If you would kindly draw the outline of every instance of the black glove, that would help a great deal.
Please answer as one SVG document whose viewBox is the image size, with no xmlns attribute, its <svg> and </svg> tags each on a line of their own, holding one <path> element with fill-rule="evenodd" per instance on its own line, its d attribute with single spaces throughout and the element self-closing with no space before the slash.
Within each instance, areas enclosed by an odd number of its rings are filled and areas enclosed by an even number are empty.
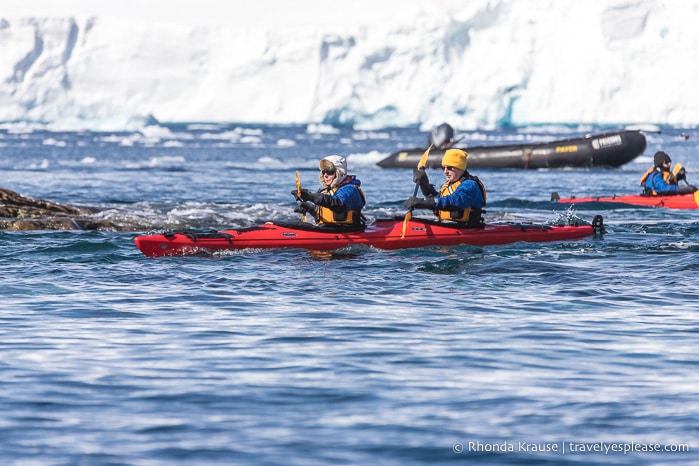
<svg viewBox="0 0 699 466">
<path fill-rule="evenodd" d="M 413 182 L 421 184 L 425 183 L 429 184 L 429 181 L 428 176 L 425 170 L 421 169 L 413 168 Z"/>
<path fill-rule="evenodd" d="M 686 180 L 686 172 L 684 168 L 685 167 L 682 167 L 675 176 L 675 177 L 677 181 Z"/>
<path fill-rule="evenodd" d="M 435 201 L 433 197 L 429 197 L 425 199 L 415 197 L 411 197 L 402 204 L 409 209 L 413 208 L 422 209 L 427 209 L 434 210 L 435 206 Z"/>
<path fill-rule="evenodd" d="M 693 193 L 698 189 L 692 185 L 688 185 L 686 186 L 679 187 L 679 194 L 689 194 Z"/>
<path fill-rule="evenodd" d="M 322 199 L 323 199 L 323 194 L 316 192 L 311 192 L 305 189 L 302 189 L 302 199 L 305 201 L 310 201 L 314 203 L 315 204 L 320 204 Z"/>
<path fill-rule="evenodd" d="M 320 193 L 312 192 L 307 189 L 301 189 L 300 198 L 297 190 L 291 191 L 291 194 L 298 200 L 306 201 L 310 201 L 317 204 L 322 200 L 323 195 Z"/>
<path fill-rule="evenodd" d="M 427 174 L 424 169 L 413 168 L 413 181 L 418 184 L 423 195 L 427 197 L 429 196 L 433 196 L 436 192 L 435 188 L 429 183 L 429 179 Z"/>
<path fill-rule="evenodd" d="M 316 209 L 314 205 L 308 202 L 303 202 L 297 206 L 294 210 L 294 212 L 304 214 L 310 213 L 315 216 L 316 210 Z"/>
</svg>

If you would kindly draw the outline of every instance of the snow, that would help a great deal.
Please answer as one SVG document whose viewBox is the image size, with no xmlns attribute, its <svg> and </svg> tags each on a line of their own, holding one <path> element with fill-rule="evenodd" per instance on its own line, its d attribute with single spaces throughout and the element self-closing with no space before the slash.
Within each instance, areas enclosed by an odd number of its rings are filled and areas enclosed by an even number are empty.
<svg viewBox="0 0 699 466">
<path fill-rule="evenodd" d="M 4 0 L 0 18 L 0 122 L 40 124 L 59 129 L 137 129 L 155 121 L 214 123 L 218 122 L 335 125 L 342 124 L 373 128 L 413 125 L 431 127 L 445 121 L 460 129 L 487 129 L 505 125 L 520 126 L 563 124 L 696 126 L 699 122 L 699 99 L 695 90 L 699 69 L 699 29 L 699 0 L 589 0 L 581 3 L 562 0 L 358 0 L 350 2 L 262 0 L 251 2 L 219 0 L 113 0 Z"/>
</svg>

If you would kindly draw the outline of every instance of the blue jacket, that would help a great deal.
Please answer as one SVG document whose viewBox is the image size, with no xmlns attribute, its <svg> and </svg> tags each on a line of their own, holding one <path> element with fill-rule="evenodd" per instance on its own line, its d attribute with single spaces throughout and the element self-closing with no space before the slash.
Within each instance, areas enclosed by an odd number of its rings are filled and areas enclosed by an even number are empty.
<svg viewBox="0 0 699 466">
<path fill-rule="evenodd" d="M 473 207 L 481 208 L 486 204 L 482 194 L 481 190 L 475 181 L 467 179 L 462 181 L 462 182 L 457 188 L 454 193 L 444 196 L 435 198 L 435 208 L 439 210 L 446 210 L 450 206 L 456 207 L 461 210 Z"/>
<path fill-rule="evenodd" d="M 364 207 L 365 203 L 364 199 L 359 189 L 362 183 L 353 175 L 348 177 L 349 181 L 346 182 L 338 188 L 334 195 L 323 193 L 323 201 L 318 204 L 326 206 L 337 212 L 342 210 L 337 209 L 338 202 L 342 204 L 345 212 L 351 210 L 359 211 Z"/>
<path fill-rule="evenodd" d="M 655 170 L 645 179 L 644 187 L 648 188 L 653 191 L 655 191 L 658 195 L 669 194 L 679 194 L 679 187 L 675 184 L 671 184 L 666 182 L 661 171 Z"/>
</svg>

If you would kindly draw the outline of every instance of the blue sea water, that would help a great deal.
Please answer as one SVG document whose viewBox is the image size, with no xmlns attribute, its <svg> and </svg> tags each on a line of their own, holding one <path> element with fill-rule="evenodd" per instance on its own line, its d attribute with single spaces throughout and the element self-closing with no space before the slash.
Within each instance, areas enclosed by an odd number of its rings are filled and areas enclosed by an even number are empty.
<svg viewBox="0 0 699 466">
<path fill-rule="evenodd" d="M 169 228 L 250 226 L 270 219 L 293 219 L 295 169 L 305 187 L 317 186 L 317 160 L 333 152 L 348 157 L 351 172 L 361 179 L 369 200 L 366 212 L 370 218 L 403 213 L 401 202 L 413 192 L 411 171 L 379 169 L 375 163 L 395 150 L 424 145 L 427 136 L 416 129 L 357 130 L 299 126 L 170 125 L 132 133 L 61 132 L 0 130 L 0 186 L 30 197 L 103 209 L 95 216 L 122 224 L 130 231 L 0 231 L 0 456 L 2 465 L 430 465 L 434 464 L 571 465 L 699 464 L 699 281 L 699 212 L 600 204 L 567 209 L 548 201 L 552 191 L 580 196 L 633 193 L 655 150 L 664 149 L 687 168 L 689 181 L 699 183 L 699 139 L 690 131 L 649 132 L 646 153 L 620 169 L 474 170 L 489 190 L 487 221 L 551 221 L 568 214 L 590 221 L 595 214 L 604 215 L 607 234 L 570 242 L 379 251 L 365 248 L 320 255 L 302 251 L 240 251 L 212 258 L 147 259 L 133 245 L 135 235 Z M 465 134 L 465 144 L 499 144 L 577 136 L 600 128 L 530 128 Z M 432 169 L 432 181 L 443 176 Z"/>
</svg>

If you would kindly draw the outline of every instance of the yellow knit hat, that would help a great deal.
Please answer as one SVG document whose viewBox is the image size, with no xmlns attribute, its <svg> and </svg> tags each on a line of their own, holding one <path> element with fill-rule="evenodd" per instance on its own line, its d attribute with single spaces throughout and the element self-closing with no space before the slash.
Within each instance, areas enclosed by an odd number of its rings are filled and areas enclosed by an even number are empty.
<svg viewBox="0 0 699 466">
<path fill-rule="evenodd" d="M 448 166 L 458 168 L 465 171 L 467 164 L 467 158 L 468 154 L 464 151 L 459 149 L 450 149 L 446 150 L 442 159 L 442 166 Z"/>
</svg>

